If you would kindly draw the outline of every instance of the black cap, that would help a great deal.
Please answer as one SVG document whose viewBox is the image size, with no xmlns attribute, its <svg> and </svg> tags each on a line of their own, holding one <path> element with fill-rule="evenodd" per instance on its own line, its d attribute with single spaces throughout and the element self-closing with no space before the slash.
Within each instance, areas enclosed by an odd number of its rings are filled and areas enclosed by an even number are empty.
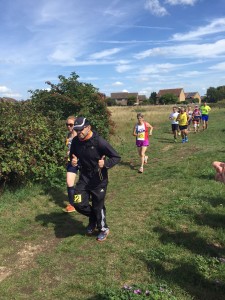
<svg viewBox="0 0 225 300">
<path fill-rule="evenodd" d="M 90 125 L 89 121 L 84 117 L 78 117 L 75 121 L 73 130 L 74 129 L 76 131 L 82 131 L 86 126 Z"/>
</svg>

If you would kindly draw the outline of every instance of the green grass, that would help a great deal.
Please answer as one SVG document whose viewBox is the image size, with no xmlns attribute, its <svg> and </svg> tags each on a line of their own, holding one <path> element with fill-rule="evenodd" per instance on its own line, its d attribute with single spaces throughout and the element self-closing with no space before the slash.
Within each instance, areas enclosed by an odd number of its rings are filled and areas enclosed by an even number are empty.
<svg viewBox="0 0 225 300">
<path fill-rule="evenodd" d="M 144 107 L 145 118 L 155 127 L 148 152 L 149 162 L 142 174 L 138 174 L 139 161 L 132 132 L 136 116 L 136 108 L 112 108 L 112 116 L 117 126 L 116 135 L 112 137 L 111 142 L 122 156 L 122 162 L 111 170 L 106 203 L 107 209 L 107 217 L 111 232 L 106 242 L 97 243 L 95 237 L 85 237 L 86 218 L 76 213 L 68 214 L 61 212 L 67 201 L 66 189 L 47 190 L 37 185 L 27 187 L 14 191 L 5 191 L 0 200 L 0 224 L 1 228 L 0 251 L 0 293 L 3 300 L 13 299 L 17 300 L 24 299 L 79 299 L 95 300 L 140 299 L 169 299 L 188 300 L 192 299 L 217 300 L 224 299 L 225 291 L 225 194 L 225 185 L 214 181 L 214 172 L 210 164 L 215 160 L 225 160 L 224 139 L 225 127 L 224 123 L 225 109 L 214 108 L 210 116 L 209 129 L 198 134 L 189 133 L 189 144 L 173 143 L 168 116 L 171 108 L 165 107 Z M 125 285 L 151 292 L 150 296 L 137 295 L 121 288 Z"/>
</svg>

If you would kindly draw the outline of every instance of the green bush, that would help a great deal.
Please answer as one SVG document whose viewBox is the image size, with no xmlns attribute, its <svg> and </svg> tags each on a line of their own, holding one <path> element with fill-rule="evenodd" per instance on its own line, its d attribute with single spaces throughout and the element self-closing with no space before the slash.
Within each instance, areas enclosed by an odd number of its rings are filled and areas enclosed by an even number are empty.
<svg viewBox="0 0 225 300">
<path fill-rule="evenodd" d="M 44 115 L 52 118 L 56 118 L 65 120 L 69 115 L 84 116 L 88 118 L 94 129 L 105 138 L 108 138 L 110 133 L 114 132 L 114 124 L 110 118 L 111 114 L 107 108 L 104 95 L 98 92 L 97 88 L 90 84 L 84 83 L 78 81 L 79 76 L 74 71 L 69 78 L 59 75 L 59 84 L 53 84 L 49 81 L 45 82 L 50 86 L 50 90 L 40 90 L 30 91 L 31 95 L 31 102 L 35 109 Z"/>
<path fill-rule="evenodd" d="M 0 184 L 7 182 L 14 184 L 18 184 L 25 183 L 31 180 L 44 182 L 53 185 L 57 185 L 61 183 L 61 179 L 65 172 L 65 166 L 66 162 L 65 157 L 66 150 L 65 145 L 65 138 L 66 134 L 65 121 L 69 115 L 82 115 L 88 118 L 92 125 L 93 129 L 97 130 L 103 137 L 108 138 L 109 134 L 113 132 L 114 125 L 110 118 L 110 113 L 107 109 L 105 102 L 104 95 L 100 93 L 92 85 L 78 82 L 78 77 L 74 72 L 68 79 L 63 76 L 59 76 L 60 81 L 57 85 L 47 82 L 50 86 L 50 90 L 39 90 L 31 91 L 31 99 L 27 101 L 23 101 L 14 103 L 0 103 Z"/>
<path fill-rule="evenodd" d="M 32 109 L 31 103 L 21 102 L 16 103 L 0 103 L 0 110 L 1 119 L 0 126 L 0 174 L 1 182 L 9 182 L 15 184 L 25 183 L 30 180 L 41 181 L 50 181 L 54 180 L 55 176 L 63 171 L 65 167 L 65 130 L 62 121 L 51 119 L 46 117 Z"/>
</svg>

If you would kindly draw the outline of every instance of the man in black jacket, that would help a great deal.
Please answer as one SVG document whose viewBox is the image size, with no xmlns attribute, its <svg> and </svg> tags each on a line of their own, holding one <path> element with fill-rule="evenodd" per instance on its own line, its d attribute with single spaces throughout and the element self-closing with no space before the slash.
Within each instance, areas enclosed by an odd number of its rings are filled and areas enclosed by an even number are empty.
<svg viewBox="0 0 225 300">
<path fill-rule="evenodd" d="M 89 223 L 87 229 L 87 234 L 92 235 L 97 227 L 99 231 L 97 239 L 100 242 L 105 240 L 110 232 L 106 220 L 106 216 L 105 199 L 108 181 L 108 169 L 119 163 L 121 158 L 117 152 L 113 148 L 110 144 L 95 132 L 91 130 L 91 126 L 88 120 L 84 117 L 78 117 L 75 122 L 74 129 L 77 133 L 77 136 L 73 139 L 70 150 L 70 159 L 73 166 L 77 165 L 79 159 L 80 172 L 80 176 L 74 191 L 74 206 L 77 211 L 85 216 L 89 217 Z M 89 201 L 93 204 L 91 206 Z"/>
</svg>

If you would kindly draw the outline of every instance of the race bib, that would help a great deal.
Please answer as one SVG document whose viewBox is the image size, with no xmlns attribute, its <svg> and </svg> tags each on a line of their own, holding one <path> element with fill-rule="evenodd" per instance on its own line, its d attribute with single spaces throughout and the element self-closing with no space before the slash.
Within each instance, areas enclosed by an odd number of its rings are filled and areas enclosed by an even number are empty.
<svg viewBox="0 0 225 300">
<path fill-rule="evenodd" d="M 145 133 L 144 132 L 140 132 L 140 134 L 139 132 L 137 138 L 140 139 L 144 139 L 145 135 Z"/>
<path fill-rule="evenodd" d="M 74 195 L 74 203 L 80 203 L 82 199 L 81 200 L 81 195 Z"/>
</svg>

